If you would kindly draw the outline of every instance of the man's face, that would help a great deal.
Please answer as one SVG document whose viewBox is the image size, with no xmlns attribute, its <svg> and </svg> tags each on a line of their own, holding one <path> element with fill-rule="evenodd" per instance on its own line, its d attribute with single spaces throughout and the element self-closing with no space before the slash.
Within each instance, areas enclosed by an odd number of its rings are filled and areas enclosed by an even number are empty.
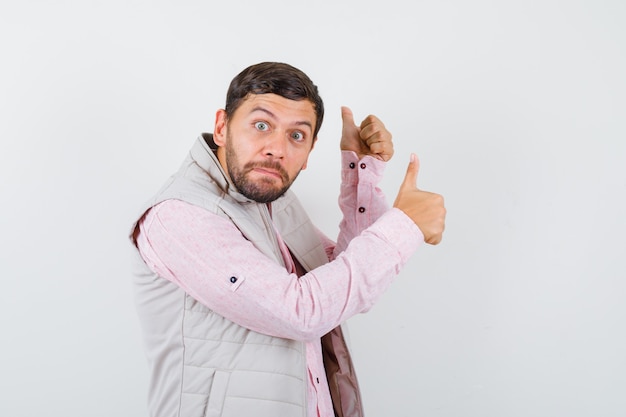
<svg viewBox="0 0 626 417">
<path fill-rule="evenodd" d="M 274 94 L 249 95 L 227 122 L 224 110 L 217 111 L 214 135 L 214 140 L 218 147 L 218 157 L 222 166 L 240 193 L 252 200 L 263 203 L 271 202 L 284 194 L 291 185 L 301 170 L 306 168 L 308 157 L 314 143 L 313 133 L 316 119 L 315 111 L 312 103 L 307 100 L 294 101 Z"/>
</svg>

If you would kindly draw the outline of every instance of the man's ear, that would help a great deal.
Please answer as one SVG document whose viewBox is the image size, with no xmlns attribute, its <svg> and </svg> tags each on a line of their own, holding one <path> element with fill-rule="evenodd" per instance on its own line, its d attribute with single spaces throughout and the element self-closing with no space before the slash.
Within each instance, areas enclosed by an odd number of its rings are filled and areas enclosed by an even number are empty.
<svg viewBox="0 0 626 417">
<path fill-rule="evenodd" d="M 224 147 L 226 140 L 226 131 L 227 127 L 226 118 L 226 113 L 224 109 L 219 109 L 216 113 L 215 121 L 215 125 L 213 133 L 213 139 L 216 145 L 220 147 Z"/>
</svg>

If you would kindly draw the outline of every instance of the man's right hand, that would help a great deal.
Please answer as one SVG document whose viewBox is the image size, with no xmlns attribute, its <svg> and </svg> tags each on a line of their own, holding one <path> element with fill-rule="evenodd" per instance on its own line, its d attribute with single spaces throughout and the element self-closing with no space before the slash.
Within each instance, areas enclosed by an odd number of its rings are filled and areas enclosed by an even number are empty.
<svg viewBox="0 0 626 417">
<path fill-rule="evenodd" d="M 426 243 L 434 245 L 440 243 L 445 226 L 445 222 L 446 210 L 444 206 L 444 200 L 441 195 L 420 190 L 416 185 L 419 168 L 419 162 L 415 154 L 412 154 L 405 178 L 401 186 L 393 206 L 401 210 L 413 220 L 422 232 Z"/>
</svg>

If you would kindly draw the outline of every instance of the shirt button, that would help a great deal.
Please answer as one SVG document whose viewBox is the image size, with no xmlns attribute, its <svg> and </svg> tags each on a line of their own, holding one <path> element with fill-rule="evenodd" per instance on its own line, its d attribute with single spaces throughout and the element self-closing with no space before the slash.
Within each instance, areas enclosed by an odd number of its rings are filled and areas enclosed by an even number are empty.
<svg viewBox="0 0 626 417">
<path fill-rule="evenodd" d="M 350 168 L 352 169 L 356 168 L 354 167 L 356 166 L 354 162 L 351 162 L 349 165 Z"/>
<path fill-rule="evenodd" d="M 365 208 L 363 207 L 359 207 L 358 211 L 361 213 L 364 213 L 365 212 Z"/>
<path fill-rule="evenodd" d="M 366 168 L 366 164 L 365 163 L 361 163 L 360 166 L 361 169 L 365 169 Z"/>
<path fill-rule="evenodd" d="M 316 378 L 316 381 L 319 385 L 320 381 L 319 378 Z"/>
<path fill-rule="evenodd" d="M 237 279 L 237 278 L 233 276 L 231 277 L 230 278 L 230 282 L 232 283 L 236 283 Z"/>
</svg>

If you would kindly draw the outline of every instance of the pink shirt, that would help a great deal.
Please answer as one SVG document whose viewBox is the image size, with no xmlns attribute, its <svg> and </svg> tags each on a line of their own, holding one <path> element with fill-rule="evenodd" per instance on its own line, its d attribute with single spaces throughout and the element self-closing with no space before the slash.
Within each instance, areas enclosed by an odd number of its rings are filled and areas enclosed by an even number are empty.
<svg viewBox="0 0 626 417">
<path fill-rule="evenodd" d="M 154 272 L 176 284 L 193 297 L 217 313 L 241 326 L 261 333 L 305 342 L 308 371 L 308 416 L 334 416 L 323 364 L 320 337 L 356 314 L 367 311 L 390 284 L 394 277 L 423 240 L 423 235 L 414 222 L 398 209 L 389 209 L 382 193 L 376 186 L 382 176 L 385 163 L 367 155 L 359 162 L 355 153 L 344 151 L 342 155 L 342 181 L 339 202 L 343 215 L 337 245 L 319 232 L 331 262 L 298 277 L 289 251 L 278 235 L 286 269 L 257 250 L 239 231 L 232 222 L 198 207 L 178 200 L 168 200 L 153 207 L 140 222 L 137 245 L 145 262 Z M 225 277 L 238 276 L 237 286 L 235 291 Z"/>
</svg>

